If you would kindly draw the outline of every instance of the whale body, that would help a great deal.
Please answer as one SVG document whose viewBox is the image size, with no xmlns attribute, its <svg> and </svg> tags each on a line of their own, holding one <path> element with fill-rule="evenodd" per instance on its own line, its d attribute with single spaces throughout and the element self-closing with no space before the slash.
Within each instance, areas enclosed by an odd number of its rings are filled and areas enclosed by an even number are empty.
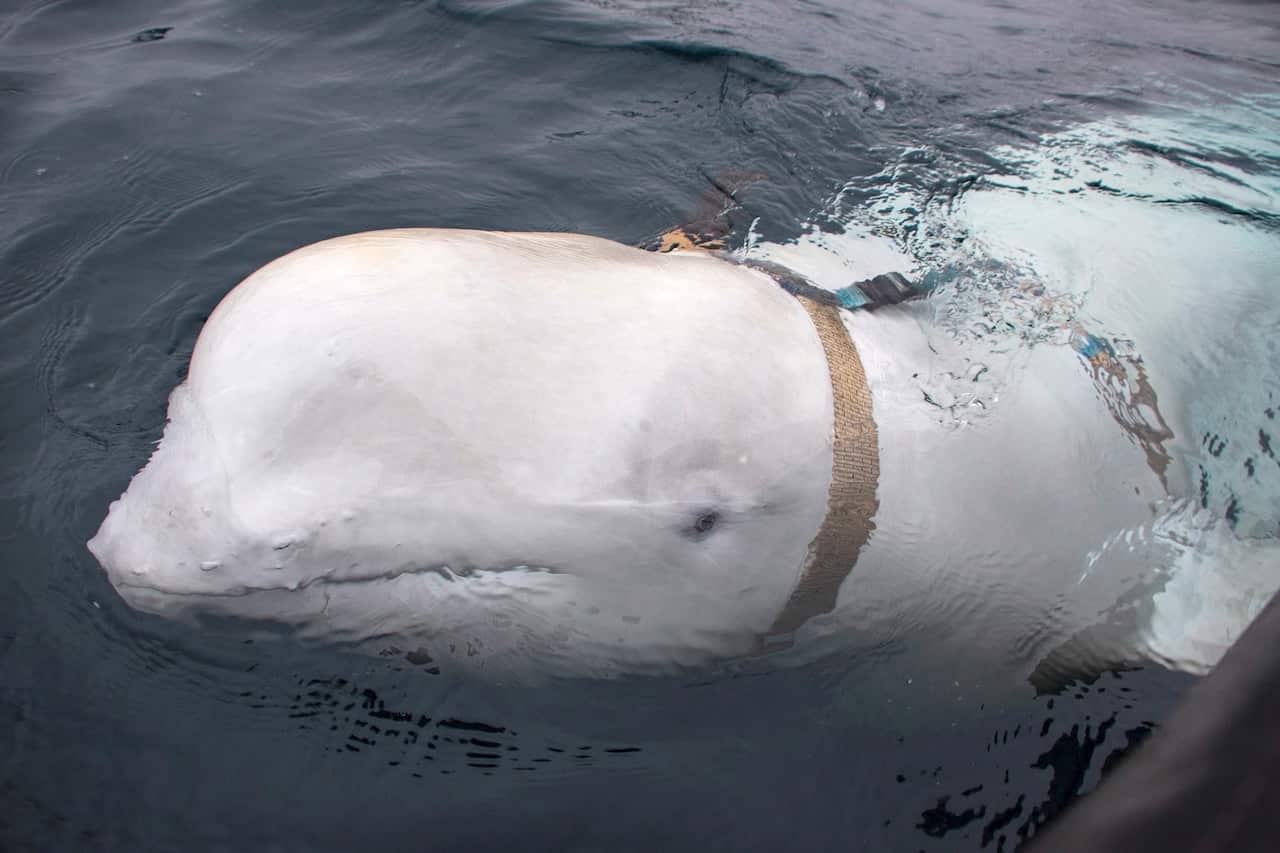
<svg viewBox="0 0 1280 853">
<path fill-rule="evenodd" d="M 1028 355 L 979 429 L 940 424 L 927 382 L 942 357 L 926 335 L 927 311 L 906 305 L 873 314 L 842 314 L 843 330 L 859 354 L 878 432 L 862 436 L 878 465 L 851 473 L 841 468 L 841 387 L 817 316 L 768 274 L 703 252 L 654 253 L 580 235 L 405 229 L 339 237 L 296 250 L 255 272 L 222 300 L 198 337 L 186 381 L 173 392 L 161 445 L 110 511 L 89 546 L 122 596 L 137 609 L 195 623 L 225 615 L 285 625 L 304 640 L 354 644 L 377 653 L 512 672 L 602 676 L 678 668 L 759 653 L 778 632 L 828 642 L 845 627 L 900 636 L 931 620 L 958 615 L 946 602 L 970 602 L 963 619 L 1003 616 L 985 635 L 991 646 L 1014 647 L 1048 624 L 1037 650 L 1079 628 L 1062 613 L 1095 618 L 1124 592 L 1089 566 L 1138 558 L 1113 546 L 1116 532 L 1150 525 L 1168 479 L 1138 447 L 1117 441 L 1115 425 L 1069 348 L 1041 348 Z M 815 581 L 813 556 L 839 514 L 832 500 L 841 477 L 861 477 L 876 497 L 838 571 Z M 1179 635 L 1180 661 L 1190 668 L 1211 663 L 1266 597 L 1233 600 L 1235 627 L 1203 649 Z M 800 591 L 813 582 L 827 603 L 793 618 Z M 1072 608 L 1063 605 L 1064 588 L 1088 590 Z M 1088 449 L 1120 445 L 1094 462 Z M 1142 627 L 1169 623 L 1147 614 Z"/>
<path fill-rule="evenodd" d="M 550 234 L 505 234 L 423 229 L 361 234 L 322 242 L 289 254 L 253 274 L 219 303 L 198 338 L 186 382 L 172 394 L 163 441 L 88 544 L 126 600 L 140 608 L 176 617 L 217 611 L 268 618 L 329 639 L 387 637 L 406 652 L 441 647 L 553 663 L 570 654 L 577 669 L 655 665 L 744 651 L 776 619 L 825 513 L 831 466 L 832 393 L 819 340 L 803 308 L 762 274 L 700 254 L 658 255 L 590 237 Z"/>
</svg>

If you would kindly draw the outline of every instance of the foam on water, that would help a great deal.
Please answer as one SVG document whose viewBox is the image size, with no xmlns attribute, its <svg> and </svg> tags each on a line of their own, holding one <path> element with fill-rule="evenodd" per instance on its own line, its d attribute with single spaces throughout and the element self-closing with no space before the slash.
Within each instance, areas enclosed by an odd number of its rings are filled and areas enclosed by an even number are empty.
<svg viewBox="0 0 1280 853">
<path fill-rule="evenodd" d="M 1117 528 L 1081 568 L 1073 619 L 1125 610 L 1120 600 L 1145 591 L 1138 618 L 1143 652 L 1172 666 L 1201 672 L 1216 660 L 1280 585 L 1280 465 L 1273 447 L 1280 388 L 1280 310 L 1274 297 L 1279 266 L 1280 114 L 1263 100 L 1163 108 L 1147 115 L 1109 118 L 1042 137 L 1036 145 L 1000 147 L 991 153 L 1000 167 L 982 176 L 938 177 L 953 192 L 937 193 L 911 182 L 884 181 L 875 202 L 849 209 L 847 193 L 868 183 L 855 180 L 819 217 L 844 225 L 837 234 L 813 225 L 794 240 L 774 244 L 751 235 L 740 254 L 786 265 L 831 291 L 876 274 L 895 270 L 932 283 L 930 347 L 941 363 L 923 389 L 925 401 L 949 412 L 951 426 L 983 429 L 978 422 L 1030 363 L 1019 354 L 1043 346 L 1073 346 L 1109 346 L 1146 385 L 1132 399 L 1131 416 L 1149 431 L 1129 428 L 1128 442 L 1165 429 L 1147 452 L 1160 462 L 1166 496 L 1152 503 L 1150 520 Z M 1107 477 L 1109 448 L 1096 447 L 1080 475 Z M 1061 611 L 1045 615 L 1031 636 L 1063 629 Z M 949 615 L 959 621 L 976 604 L 952 601 Z M 1099 398 L 1108 401 L 1114 381 L 1097 384 Z"/>
</svg>

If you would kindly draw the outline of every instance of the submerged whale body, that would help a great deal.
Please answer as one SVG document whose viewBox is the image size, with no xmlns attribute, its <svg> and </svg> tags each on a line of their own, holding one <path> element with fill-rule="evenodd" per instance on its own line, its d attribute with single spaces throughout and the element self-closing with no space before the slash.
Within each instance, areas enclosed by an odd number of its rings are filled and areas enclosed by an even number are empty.
<svg viewBox="0 0 1280 853">
<path fill-rule="evenodd" d="M 893 633 L 936 616 L 937 600 L 1022 580 L 1028 609 L 1061 613 L 1061 591 L 1108 552 L 1117 530 L 1152 523 L 1152 500 L 1166 489 L 1167 472 L 1133 444 L 1109 454 L 1103 478 L 1082 465 L 1080 447 L 1116 442 L 1115 423 L 1070 351 L 1040 350 L 982 429 L 948 430 L 921 416 L 920 374 L 937 355 L 921 331 L 923 318 L 907 306 L 872 315 L 841 313 L 790 294 L 767 273 L 699 252 L 651 253 L 586 236 L 409 229 L 351 235 L 304 247 L 259 269 L 223 299 L 199 335 L 186 381 L 173 392 L 161 445 L 112 508 L 89 546 L 124 599 L 138 609 L 190 621 L 225 614 L 286 625 L 299 637 L 501 672 L 599 675 L 666 670 L 759 653 L 780 639 L 837 637 L 842 620 Z M 1228 628 L 1211 618 L 1207 644 L 1169 627 L 1169 607 L 1144 615 L 1132 645 L 1191 669 L 1211 663 L 1266 597 L 1229 594 Z M 1095 617 L 1120 594 L 1113 584 L 1090 583 L 1100 591 L 1078 611 Z M 1017 646 L 1025 623 L 987 631 L 992 645 Z M 1064 411 L 1082 410 L 1068 438 L 1059 437 Z"/>
</svg>

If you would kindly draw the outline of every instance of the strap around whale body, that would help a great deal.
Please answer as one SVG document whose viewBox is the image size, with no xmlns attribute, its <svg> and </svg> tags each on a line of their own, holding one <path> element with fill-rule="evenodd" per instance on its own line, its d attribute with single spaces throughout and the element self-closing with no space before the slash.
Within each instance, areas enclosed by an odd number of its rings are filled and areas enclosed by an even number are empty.
<svg viewBox="0 0 1280 853">
<path fill-rule="evenodd" d="M 860 551 L 872 533 L 878 504 L 876 493 L 879 476 L 878 433 L 873 416 L 871 395 L 861 360 L 840 316 L 840 309 L 826 301 L 820 302 L 787 287 L 809 314 L 825 352 L 833 394 L 833 463 L 826 517 L 810 545 L 801 574 L 793 593 L 764 638 L 764 645 L 786 644 L 788 636 L 813 617 L 834 610 L 840 586 L 852 570 Z"/>
<path fill-rule="evenodd" d="M 771 262 L 750 258 L 738 262 L 764 273 L 799 301 L 809 315 L 820 338 L 828 366 L 833 394 L 834 423 L 833 464 L 826 516 L 815 538 L 811 541 L 800 577 L 789 599 L 759 644 L 758 653 L 789 644 L 791 635 L 811 618 L 833 610 L 843 581 L 847 578 L 875 527 L 879 470 L 878 433 L 873 416 L 871 395 L 859 354 L 841 318 L 842 311 L 868 311 L 926 297 L 937 284 L 937 276 L 926 276 L 914 283 L 895 271 L 859 281 L 833 291 L 817 287 L 804 276 Z"/>
<path fill-rule="evenodd" d="M 884 273 L 834 290 L 820 289 L 803 276 L 774 263 L 757 259 L 745 259 L 740 263 L 769 275 L 781 288 L 798 297 L 804 297 L 813 302 L 851 311 L 870 311 L 927 296 L 937 284 L 936 276 L 927 276 L 914 282 L 897 272 Z"/>
<path fill-rule="evenodd" d="M 831 291 L 817 287 L 803 277 L 777 264 L 752 258 L 736 261 L 763 273 L 796 298 L 808 314 L 818 334 L 826 357 L 833 394 L 833 463 L 827 511 L 819 531 L 809 545 L 800 577 L 786 604 L 757 646 L 756 654 L 789 644 L 791 635 L 811 618 L 833 610 L 841 587 L 874 529 L 879 473 L 878 432 L 873 416 L 871 395 L 861 360 L 839 314 L 843 310 L 872 310 L 925 296 L 936 283 L 928 279 L 914 283 L 897 273 L 884 274 Z M 704 248 L 697 238 L 678 228 L 664 236 L 664 242 L 651 248 L 661 251 Z"/>
</svg>

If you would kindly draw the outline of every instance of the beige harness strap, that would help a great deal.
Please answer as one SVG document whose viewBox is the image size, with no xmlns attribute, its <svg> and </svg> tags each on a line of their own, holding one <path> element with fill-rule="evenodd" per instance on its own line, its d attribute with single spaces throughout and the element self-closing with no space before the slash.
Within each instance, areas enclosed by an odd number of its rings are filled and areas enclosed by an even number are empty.
<svg viewBox="0 0 1280 853">
<path fill-rule="evenodd" d="M 872 399 L 860 358 L 839 314 L 840 309 L 796 295 L 817 329 L 826 357 L 833 393 L 834 423 L 833 466 L 826 517 L 811 544 L 796 588 L 769 631 L 769 638 L 792 633 L 812 617 L 834 610 L 839 590 L 875 527 L 873 520 L 878 507 L 876 494 L 879 475 L 878 435 L 872 412 Z"/>
<path fill-rule="evenodd" d="M 840 308 L 807 297 L 786 285 L 784 278 L 790 275 L 785 269 L 757 261 L 747 264 L 769 275 L 797 299 L 809 315 L 820 338 L 828 366 L 833 395 L 834 422 L 833 465 L 826 516 L 815 538 L 811 541 L 797 585 L 767 633 L 759 641 L 755 654 L 788 644 L 790 635 L 814 616 L 833 611 L 842 582 L 847 578 L 875 527 L 873 519 L 878 508 L 877 491 L 879 475 L 878 434 L 873 416 L 871 395 L 859 355 L 841 319 Z M 686 227 L 665 232 L 648 248 L 662 252 L 697 249 L 706 251 L 723 247 L 721 240 L 704 238 Z"/>
</svg>

